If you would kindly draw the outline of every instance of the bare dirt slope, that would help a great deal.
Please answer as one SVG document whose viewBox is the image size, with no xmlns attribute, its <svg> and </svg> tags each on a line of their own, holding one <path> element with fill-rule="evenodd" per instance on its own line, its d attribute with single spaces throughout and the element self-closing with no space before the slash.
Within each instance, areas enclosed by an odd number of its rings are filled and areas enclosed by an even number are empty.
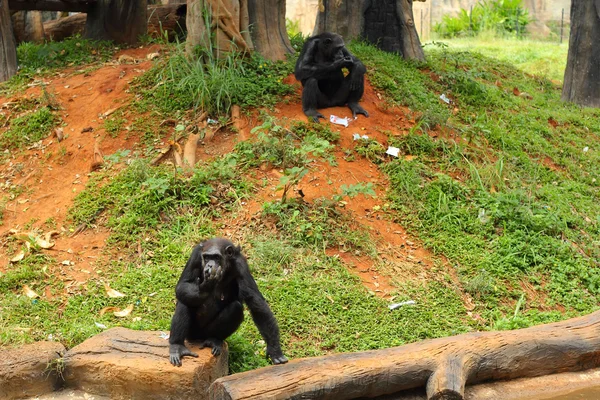
<svg viewBox="0 0 600 400">
<path fill-rule="evenodd" d="M 94 274 L 103 257 L 108 257 L 103 251 L 109 233 L 102 227 L 77 233 L 67 219 L 67 212 L 77 194 L 82 191 L 89 180 L 95 144 L 105 156 L 121 149 L 135 149 L 139 144 L 139 138 L 123 132 L 113 139 L 104 129 L 102 116 L 118 108 L 130 123 L 137 117 L 129 106 L 134 96 L 129 90 L 131 80 L 148 69 L 152 63 L 145 56 L 157 50 L 151 47 L 127 50 L 116 55 L 113 61 L 92 72 L 82 73 L 80 68 L 66 70 L 54 77 L 44 79 L 46 89 L 59 104 L 65 138 L 59 143 L 55 136 L 47 138 L 0 167 L 2 189 L 6 194 L 10 185 L 23 185 L 24 190 L 5 204 L 4 224 L 0 227 L 0 237 L 3 243 L 12 228 L 24 232 L 36 228 L 49 232 L 47 221 L 51 220 L 60 234 L 52 239 L 57 243 L 50 251 L 58 264 L 49 267 L 56 275 L 73 284 L 82 284 Z M 324 196 L 329 197 L 338 192 L 341 185 L 372 182 L 377 193 L 377 198 L 361 196 L 347 200 L 347 209 L 359 223 L 370 230 L 382 260 L 376 267 L 372 259 L 330 249 L 330 255 L 338 254 L 347 266 L 360 277 L 367 287 L 385 298 L 397 280 L 440 278 L 433 269 L 430 254 L 406 234 L 402 227 L 392 222 L 383 212 L 388 182 L 374 164 L 360 157 L 348 162 L 343 151 L 354 147 L 353 134 L 368 135 L 386 146 L 388 135 L 404 135 L 414 124 L 407 109 L 390 108 L 368 83 L 362 104 L 370 112 L 370 119 L 360 116 L 347 127 L 332 125 L 332 129 L 342 133 L 336 156 L 338 165 L 319 164 L 299 184 L 307 201 Z M 256 117 L 247 117 L 244 129 L 238 134 L 220 131 L 216 136 L 198 148 L 197 159 L 217 156 L 230 150 L 236 141 L 252 137 L 250 130 L 259 123 Z M 244 224 L 258 212 L 263 201 L 278 195 L 274 189 L 279 183 L 280 171 L 262 171 L 269 182 L 235 219 L 224 224 L 223 236 L 235 232 L 235 224 Z M 286 120 L 306 120 L 301 108 L 299 86 L 296 93 L 273 110 L 274 117 Z M 22 94 L 0 100 L 4 115 L 11 116 L 10 103 L 25 97 L 39 97 L 41 89 L 35 85 Z M 5 270 L 13 254 L 7 254 L 5 246 L 0 252 L 0 272 Z M 352 116 L 347 108 L 324 109 L 324 115 Z M 136 60 L 123 63 L 117 60 L 125 53 Z"/>
</svg>

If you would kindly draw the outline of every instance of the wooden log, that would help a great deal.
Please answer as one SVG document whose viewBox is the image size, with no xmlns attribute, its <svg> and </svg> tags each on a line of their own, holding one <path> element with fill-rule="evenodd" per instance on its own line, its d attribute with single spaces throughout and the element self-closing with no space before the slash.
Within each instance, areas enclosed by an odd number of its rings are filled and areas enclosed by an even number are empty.
<svg viewBox="0 0 600 400">
<path fill-rule="evenodd" d="M 54 41 L 60 41 L 77 34 L 83 34 L 85 26 L 87 15 L 83 13 L 80 13 L 44 23 L 44 31 L 47 38 Z"/>
<path fill-rule="evenodd" d="M 585 370 L 600 366 L 600 311 L 588 315 L 561 322 L 512 331 L 488 332 L 478 332 L 420 342 L 388 349 L 293 360 L 287 364 L 267 367 L 218 379 L 211 385 L 209 399 L 264 399 L 334 399 L 341 400 L 397 394 L 406 390 L 425 386 L 429 400 L 454 399 L 463 399 L 465 386 L 485 381 L 500 380 L 539 376 L 562 372 Z"/>
<path fill-rule="evenodd" d="M 15 74 L 17 70 L 17 59 L 15 39 L 14 38 L 10 13 L 8 7 L 8 0 L 0 0 L 0 82 L 7 80 Z"/>
<path fill-rule="evenodd" d="M 29 10 L 52 11 L 83 12 L 87 12 L 91 4 L 95 3 L 96 0 L 9 0 L 9 10 Z"/>
</svg>

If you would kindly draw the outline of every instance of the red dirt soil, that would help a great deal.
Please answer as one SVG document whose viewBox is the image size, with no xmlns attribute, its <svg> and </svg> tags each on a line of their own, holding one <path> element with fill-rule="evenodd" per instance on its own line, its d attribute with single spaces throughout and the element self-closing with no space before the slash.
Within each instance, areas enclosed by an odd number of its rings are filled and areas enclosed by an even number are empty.
<svg viewBox="0 0 600 400">
<path fill-rule="evenodd" d="M 158 50 L 154 47 L 123 50 L 110 62 L 96 70 L 85 74 L 75 69 L 66 70 L 55 77 L 45 79 L 46 89 L 59 103 L 65 138 L 60 144 L 54 135 L 43 140 L 40 146 L 30 149 L 0 167 L 5 195 L 11 185 L 23 185 L 25 190 L 6 203 L 0 235 L 4 249 L 0 251 L 0 271 L 7 271 L 15 250 L 7 251 L 7 239 L 12 228 L 24 233 L 36 228 L 45 232 L 55 229 L 61 233 L 54 237 L 55 246 L 47 251 L 57 260 L 57 265 L 48 266 L 49 272 L 77 286 L 85 283 L 103 264 L 105 242 L 109 233 L 103 226 L 74 233 L 66 217 L 75 196 L 82 190 L 89 179 L 96 140 L 102 153 L 108 155 L 120 149 L 135 149 L 139 138 L 121 133 L 114 139 L 104 131 L 101 115 L 119 108 L 130 123 L 136 116 L 127 107 L 134 97 L 129 91 L 130 81 L 152 65 L 145 56 Z M 415 124 L 408 109 L 390 108 L 368 82 L 361 105 L 370 113 L 370 118 L 360 116 L 346 127 L 331 124 L 332 129 L 342 133 L 335 154 L 338 165 L 333 167 L 325 163 L 318 163 L 297 187 L 304 192 L 306 201 L 339 193 L 341 185 L 373 182 L 377 198 L 362 195 L 346 200 L 345 207 L 352 215 L 356 222 L 369 230 L 377 248 L 380 260 L 376 261 L 366 255 L 356 255 L 333 248 L 327 250 L 328 255 L 337 255 L 352 272 L 360 277 L 365 286 L 381 297 L 389 298 L 393 295 L 395 283 L 415 279 L 444 281 L 442 273 L 450 273 L 456 286 L 459 282 L 453 271 L 438 272 L 434 269 L 431 254 L 407 235 L 403 227 L 390 221 L 383 212 L 388 184 L 386 178 L 373 163 L 357 155 L 353 161 L 346 161 L 344 151 L 354 148 L 353 133 L 369 136 L 387 147 L 388 135 L 404 135 Z M 244 224 L 258 213 L 265 199 L 274 199 L 281 195 L 276 192 L 281 171 L 262 171 L 268 182 L 233 220 L 224 221 L 222 235 L 231 237 L 236 224 Z M 198 148 L 197 159 L 205 159 L 229 152 L 236 141 L 251 137 L 250 130 L 259 123 L 256 117 L 245 117 L 247 122 L 239 134 L 223 130 Z M 301 108 L 300 98 L 301 90 L 298 86 L 295 94 L 277 106 L 273 113 L 280 121 L 306 120 Z M 0 98 L 0 120 L 16 117 L 6 104 L 27 97 L 40 97 L 40 86 L 30 88 L 23 94 L 6 99 Z M 348 108 L 337 107 L 320 111 L 327 116 L 352 117 Z M 134 57 L 135 63 L 122 64 L 117 61 L 122 54 Z M 56 228 L 49 228 L 44 222 L 52 218 Z M 471 300 L 463 296 L 465 304 L 470 307 Z M 92 132 L 81 132 L 88 127 L 94 128 Z"/>
</svg>

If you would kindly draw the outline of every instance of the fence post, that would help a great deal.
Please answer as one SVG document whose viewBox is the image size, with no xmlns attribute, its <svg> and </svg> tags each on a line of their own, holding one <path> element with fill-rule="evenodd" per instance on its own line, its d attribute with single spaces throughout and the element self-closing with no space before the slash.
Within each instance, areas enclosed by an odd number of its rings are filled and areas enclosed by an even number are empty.
<svg viewBox="0 0 600 400">
<path fill-rule="evenodd" d="M 518 7 L 516 10 L 516 37 L 518 40 L 519 36 L 519 18 L 520 10 Z"/>
<path fill-rule="evenodd" d="M 560 37 L 560 44 L 564 43 L 563 42 L 563 38 L 564 20 L 564 7 L 562 10 L 561 22 Z"/>
</svg>

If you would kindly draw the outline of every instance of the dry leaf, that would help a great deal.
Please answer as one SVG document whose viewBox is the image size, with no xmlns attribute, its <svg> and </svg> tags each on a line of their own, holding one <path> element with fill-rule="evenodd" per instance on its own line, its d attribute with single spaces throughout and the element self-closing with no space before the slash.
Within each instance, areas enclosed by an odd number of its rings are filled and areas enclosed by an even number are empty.
<svg viewBox="0 0 600 400">
<path fill-rule="evenodd" d="M 53 236 L 61 234 L 60 233 L 60 232 L 55 230 L 53 231 L 47 232 L 45 236 L 45 240 L 48 242 L 50 242 Z"/>
<path fill-rule="evenodd" d="M 24 285 L 23 287 L 23 291 L 26 296 L 32 299 L 35 298 L 39 297 L 39 295 L 31 289 L 27 286 L 29 285 Z"/>
<path fill-rule="evenodd" d="M 25 250 L 24 252 L 23 250 L 21 251 L 11 259 L 10 258 L 10 262 L 15 263 L 20 261 L 24 258 L 25 254 Z"/>
<path fill-rule="evenodd" d="M 36 236 L 35 238 L 34 236 L 35 243 L 40 247 L 44 249 L 49 249 L 53 247 L 54 247 L 55 243 L 52 243 L 46 240 Z"/>
<path fill-rule="evenodd" d="M 125 297 L 126 295 L 115 290 L 111 288 L 110 288 L 108 284 L 105 284 L 104 287 L 108 296 L 112 298 Z"/>
<path fill-rule="evenodd" d="M 106 313 L 109 312 L 121 311 L 120 310 L 120 308 L 116 307 L 104 307 L 104 308 L 100 310 L 99 315 L 102 316 Z"/>
<path fill-rule="evenodd" d="M 116 312 L 118 311 L 113 312 L 114 315 L 118 317 L 125 317 L 129 315 L 132 311 L 134 306 L 131 304 L 125 309 L 121 311 Z"/>
</svg>

